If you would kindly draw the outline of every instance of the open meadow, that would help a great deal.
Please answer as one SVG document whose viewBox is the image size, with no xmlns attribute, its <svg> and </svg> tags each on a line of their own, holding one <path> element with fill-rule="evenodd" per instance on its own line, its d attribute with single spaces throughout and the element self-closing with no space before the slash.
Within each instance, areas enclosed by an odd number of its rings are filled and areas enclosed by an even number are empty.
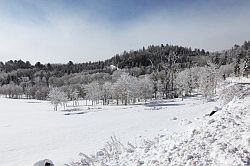
<svg viewBox="0 0 250 166">
<path fill-rule="evenodd" d="M 36 161 L 45 158 L 53 160 L 56 165 L 62 165 L 69 162 L 77 157 L 81 151 L 88 154 L 93 153 L 104 146 L 105 142 L 109 141 L 111 136 L 115 136 L 124 143 L 128 141 L 134 144 L 143 137 L 152 139 L 158 135 L 168 135 L 174 132 L 179 132 L 200 124 L 205 114 L 209 113 L 217 103 L 213 102 L 205 103 L 200 96 L 186 98 L 183 102 L 181 99 L 162 101 L 154 101 L 144 104 L 138 104 L 126 106 L 115 106 L 117 105 L 105 106 L 100 105 L 94 106 L 85 106 L 85 101 L 80 101 L 78 107 L 71 107 L 69 102 L 65 112 L 62 107 L 59 111 L 53 111 L 53 107 L 48 101 L 28 100 L 21 100 L 0 98 L 0 129 L 1 133 L 0 142 L 0 165 L 8 166 L 19 165 L 31 165 Z"/>
</svg>

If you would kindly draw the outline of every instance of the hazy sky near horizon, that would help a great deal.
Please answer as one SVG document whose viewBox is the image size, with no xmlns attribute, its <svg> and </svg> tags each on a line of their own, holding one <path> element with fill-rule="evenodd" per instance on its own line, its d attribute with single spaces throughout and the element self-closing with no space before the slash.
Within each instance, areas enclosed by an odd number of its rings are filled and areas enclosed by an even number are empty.
<svg viewBox="0 0 250 166">
<path fill-rule="evenodd" d="M 185 46 L 195 48 L 203 48 L 209 51 L 216 51 L 230 48 L 235 44 L 243 44 L 244 40 L 250 40 L 250 0 L 144 0 L 0 0 L 0 61 L 17 60 L 28 60 L 34 63 L 38 61 L 45 63 L 64 63 L 71 61 L 78 63 L 92 61 L 104 60 L 124 51 L 135 50 L 149 45 L 170 44 Z"/>
</svg>

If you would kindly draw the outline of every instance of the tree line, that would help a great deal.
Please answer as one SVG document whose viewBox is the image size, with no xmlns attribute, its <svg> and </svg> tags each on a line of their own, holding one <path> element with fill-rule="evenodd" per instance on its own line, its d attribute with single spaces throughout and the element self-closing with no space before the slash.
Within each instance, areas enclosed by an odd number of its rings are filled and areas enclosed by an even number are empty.
<svg viewBox="0 0 250 166">
<path fill-rule="evenodd" d="M 32 66 L 29 62 L 17 61 L 9 61 L 5 63 L 0 62 L 0 93 L 11 98 L 30 98 L 44 100 L 50 98 L 50 92 L 55 89 L 64 93 L 67 100 L 75 101 L 80 98 L 92 100 L 93 104 L 97 103 L 101 100 L 105 104 L 112 102 L 127 104 L 135 102 L 139 100 L 145 100 L 153 98 L 171 98 L 190 94 L 194 89 L 198 89 L 207 97 L 215 90 L 217 78 L 222 78 L 224 79 L 232 74 L 236 76 L 242 75 L 249 76 L 250 61 L 250 42 L 246 42 L 241 46 L 235 45 L 232 49 L 219 52 L 211 53 L 201 50 L 169 45 L 151 46 L 135 51 L 125 52 L 106 61 L 89 63 L 75 64 L 71 61 L 67 64 L 42 64 L 39 62 Z M 212 84 L 206 85 L 207 81 Z"/>
</svg>

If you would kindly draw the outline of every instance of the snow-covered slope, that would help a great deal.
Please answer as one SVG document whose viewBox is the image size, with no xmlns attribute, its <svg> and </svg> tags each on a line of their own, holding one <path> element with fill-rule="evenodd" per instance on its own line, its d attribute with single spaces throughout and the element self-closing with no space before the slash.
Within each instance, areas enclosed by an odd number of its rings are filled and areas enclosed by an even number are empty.
<svg viewBox="0 0 250 166">
<path fill-rule="evenodd" d="M 250 96 L 241 96 L 241 98 L 234 98 L 231 102 L 224 106 L 222 110 L 217 112 L 212 116 L 207 118 L 201 126 L 188 132 L 181 133 L 170 136 L 161 136 L 157 137 L 153 140 L 142 140 L 142 142 L 136 145 L 130 145 L 125 146 L 121 144 L 116 140 L 110 141 L 103 150 L 101 150 L 93 156 L 89 158 L 83 155 L 82 156 L 83 161 L 73 164 L 76 166 L 82 166 L 84 162 L 90 163 L 92 165 L 100 165 L 104 164 L 109 165 L 131 165 L 129 166 L 146 165 L 150 166 L 157 165 L 213 165 L 220 166 L 241 165 L 250 166 Z"/>
<path fill-rule="evenodd" d="M 230 77 L 226 79 L 227 82 L 236 83 L 246 83 L 250 84 L 250 78 L 242 77 Z"/>
<path fill-rule="evenodd" d="M 0 166 L 29 166 L 40 160 L 47 158 L 52 160 L 56 166 L 60 166 L 73 160 L 78 158 L 79 151 L 88 154 L 94 153 L 101 147 L 114 135 L 124 143 L 128 141 L 134 144 L 139 140 L 137 139 L 146 137 L 152 139 L 158 135 L 170 135 L 174 132 L 180 132 L 201 124 L 203 116 L 211 110 L 217 104 L 216 102 L 204 103 L 200 96 L 187 98 L 182 101 L 180 99 L 165 101 L 152 102 L 146 105 L 141 104 L 129 106 L 86 106 L 84 101 L 80 102 L 80 106 L 74 109 L 69 107 L 67 109 L 78 110 L 74 112 L 61 112 L 63 111 L 54 112 L 52 107 L 49 102 L 32 100 L 19 100 L 0 98 Z"/>
</svg>

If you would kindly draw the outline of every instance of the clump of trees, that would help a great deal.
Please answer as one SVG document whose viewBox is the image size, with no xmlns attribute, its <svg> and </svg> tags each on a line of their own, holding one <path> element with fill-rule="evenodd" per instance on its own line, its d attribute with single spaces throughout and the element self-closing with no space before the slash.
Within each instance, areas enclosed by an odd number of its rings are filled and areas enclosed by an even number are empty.
<svg viewBox="0 0 250 166">
<path fill-rule="evenodd" d="M 175 97 L 182 97 L 192 95 L 193 92 L 200 93 L 208 100 L 211 100 L 216 93 L 216 87 L 220 81 L 220 80 L 224 79 L 222 73 L 227 72 L 228 68 L 224 67 L 219 68 L 218 66 L 210 62 L 207 66 L 201 67 L 197 67 L 187 68 L 183 70 L 175 72 L 173 76 L 168 79 L 173 79 L 173 85 L 168 83 L 172 81 L 172 80 L 165 82 L 166 76 L 166 72 L 156 72 L 152 74 L 148 75 L 142 75 L 138 77 L 130 75 L 128 72 L 120 71 L 115 73 L 112 77 L 114 79 L 106 80 L 100 79 L 100 77 L 87 84 L 83 84 L 78 90 L 77 88 L 73 89 L 72 86 L 64 86 L 59 89 L 67 94 L 67 98 L 72 101 L 76 101 L 80 98 L 80 92 L 78 91 L 83 91 L 83 99 L 85 99 L 87 105 L 87 101 L 91 101 L 92 105 L 101 104 L 106 105 L 112 103 L 128 105 L 137 102 L 150 100 L 154 98 L 157 99 L 161 99 L 170 96 L 169 93 Z M 172 91 L 168 90 L 172 88 Z"/>
<path fill-rule="evenodd" d="M 15 83 L 9 83 L 11 84 L 4 85 L 1 87 L 0 88 L 0 93 L 6 97 L 10 98 L 14 98 L 19 99 L 17 98 L 22 98 L 23 91 L 22 87 L 14 84 Z"/>
<path fill-rule="evenodd" d="M 215 66 L 211 64 L 210 65 L 210 66 L 199 67 L 191 68 L 186 69 L 178 73 L 177 72 L 176 83 L 176 87 L 178 96 L 186 96 L 191 95 L 191 93 L 195 90 L 202 94 L 205 98 L 206 99 L 211 99 L 214 95 L 216 92 L 216 86 L 220 78 L 219 77 L 218 73 L 219 69 L 215 68 Z"/>
<path fill-rule="evenodd" d="M 68 101 L 68 99 L 67 94 L 62 91 L 58 88 L 52 88 L 49 93 L 48 98 L 54 106 L 54 110 L 57 111 L 59 105 L 64 106 L 64 110 L 65 108 L 65 106 Z"/>
<path fill-rule="evenodd" d="M 144 76 L 140 78 L 135 77 L 130 75 L 127 73 L 122 73 L 116 81 L 112 83 L 108 81 L 102 84 L 99 83 L 95 81 L 85 86 L 86 97 L 86 100 L 91 100 L 93 105 L 94 104 L 98 104 L 99 101 L 102 100 L 104 105 L 105 104 L 109 104 L 111 100 L 115 100 L 117 104 L 119 104 L 119 100 L 122 104 L 128 105 L 126 104 L 133 103 L 142 99 L 146 101 L 147 99 L 151 99 L 152 98 L 153 90 L 153 83 L 149 77 L 150 76 Z"/>
</svg>

